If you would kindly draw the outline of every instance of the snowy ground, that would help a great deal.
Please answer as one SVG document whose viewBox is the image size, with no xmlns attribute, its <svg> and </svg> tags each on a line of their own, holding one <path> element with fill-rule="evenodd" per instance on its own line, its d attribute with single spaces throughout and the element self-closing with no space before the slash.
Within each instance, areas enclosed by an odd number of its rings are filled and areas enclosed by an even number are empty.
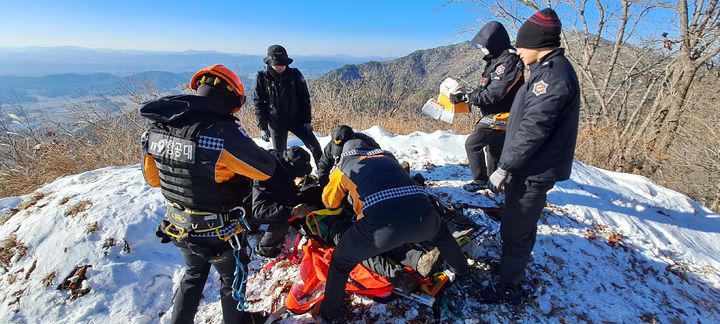
<svg viewBox="0 0 720 324">
<path fill-rule="evenodd" d="M 533 291 L 531 299 L 519 306 L 490 306 L 477 303 L 472 291 L 451 287 L 436 311 L 407 301 L 378 304 L 362 298 L 350 297 L 349 319 L 360 322 L 506 322 L 510 321 L 551 322 L 607 321 L 614 322 L 720 322 L 720 217 L 681 194 L 654 184 L 644 177 L 605 171 L 576 162 L 571 180 L 558 183 L 549 194 L 549 203 L 540 222 L 537 242 L 528 272 L 527 288 Z M 173 291 L 182 275 L 183 261 L 173 245 L 160 243 L 154 233 L 165 209 L 161 193 L 145 185 L 139 167 L 134 166 L 101 169 L 60 179 L 27 196 L 0 198 L 0 322 L 36 323 L 57 322 L 168 323 Z M 429 179 L 430 190 L 445 201 L 495 207 L 496 201 L 483 196 L 467 193 L 459 187 L 470 178 L 469 169 L 464 166 L 464 136 L 441 132 L 395 136 L 375 127 L 366 131 L 400 159 L 411 162 L 412 169 Z M 254 258 L 251 267 L 254 271 L 247 291 L 254 310 L 272 311 L 279 306 L 295 275 L 296 266 L 284 260 L 266 271 L 261 270 L 267 261 Z M 218 277 L 213 273 L 205 291 L 205 298 L 196 318 L 198 322 L 221 323 L 218 295 Z M 500 254 L 495 232 L 490 231 L 466 248 L 472 259 L 480 260 Z M 83 284 L 72 291 L 56 289 L 77 266 L 87 266 Z M 468 215 L 494 229 L 498 226 L 477 210 L 469 209 Z M 493 278 L 480 267 L 474 274 L 484 284 Z M 311 322 L 308 316 L 287 317 L 284 322 Z M 293 237 L 288 237 L 287 248 L 292 245 Z M 319 139 L 323 145 L 328 137 Z M 299 144 L 295 138 L 289 144 Z"/>
</svg>

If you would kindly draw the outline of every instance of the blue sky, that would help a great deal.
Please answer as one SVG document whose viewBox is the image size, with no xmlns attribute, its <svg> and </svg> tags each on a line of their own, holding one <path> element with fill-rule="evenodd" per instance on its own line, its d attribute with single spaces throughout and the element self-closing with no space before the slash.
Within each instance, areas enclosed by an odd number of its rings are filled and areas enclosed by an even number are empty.
<svg viewBox="0 0 720 324">
<path fill-rule="evenodd" d="M 467 25 L 478 19 L 478 13 L 461 4 L 444 5 L 445 0 L 391 1 L 324 1 L 316 0 L 294 1 L 200 1 L 168 0 L 82 1 L 72 0 L 64 1 L 37 0 L 33 1 L 2 1 L 0 7 L 0 47 L 49 46 L 69 45 L 96 48 L 180 51 L 185 50 L 212 50 L 237 53 L 263 54 L 269 45 L 276 43 L 285 45 L 291 55 L 330 54 L 401 56 L 415 50 L 450 44 L 470 39 L 473 33 L 460 34 Z"/>
</svg>

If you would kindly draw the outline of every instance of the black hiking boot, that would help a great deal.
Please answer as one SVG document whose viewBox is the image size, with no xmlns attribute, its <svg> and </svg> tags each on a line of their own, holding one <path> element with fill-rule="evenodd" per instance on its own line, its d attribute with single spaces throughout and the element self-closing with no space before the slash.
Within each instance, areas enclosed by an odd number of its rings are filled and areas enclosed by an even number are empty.
<svg viewBox="0 0 720 324">
<path fill-rule="evenodd" d="M 464 185 L 463 184 L 463 189 L 470 192 L 477 192 L 481 190 L 487 189 L 487 180 L 475 180 L 473 181 L 468 183 Z"/>
<path fill-rule="evenodd" d="M 315 323 L 318 324 L 342 324 L 347 322 L 341 318 L 327 318 L 321 314 L 317 314 L 315 317 Z"/>
<path fill-rule="evenodd" d="M 439 258 L 440 254 L 438 248 L 433 248 L 433 249 L 423 254 L 418 260 L 417 265 L 415 270 L 423 277 L 427 277 L 440 267 Z"/>
<path fill-rule="evenodd" d="M 499 284 L 495 285 L 491 285 L 486 288 L 481 290 L 478 294 L 478 301 L 482 303 L 493 304 L 497 304 L 504 303 L 516 305 L 520 304 L 524 295 L 524 293 L 521 286 L 509 284 Z"/>
<path fill-rule="evenodd" d="M 247 311 L 243 312 L 241 323 L 256 324 L 266 323 L 265 322 L 269 317 L 267 313 L 261 312 L 250 312 Z"/>
<path fill-rule="evenodd" d="M 485 263 L 487 267 L 488 272 L 496 276 L 500 274 L 500 266 L 501 262 L 497 259 L 490 258 L 485 260 Z"/>
<path fill-rule="evenodd" d="M 263 258 L 274 258 L 278 256 L 282 250 L 278 247 L 272 246 L 263 246 L 257 245 L 254 250 L 255 254 Z"/>
</svg>

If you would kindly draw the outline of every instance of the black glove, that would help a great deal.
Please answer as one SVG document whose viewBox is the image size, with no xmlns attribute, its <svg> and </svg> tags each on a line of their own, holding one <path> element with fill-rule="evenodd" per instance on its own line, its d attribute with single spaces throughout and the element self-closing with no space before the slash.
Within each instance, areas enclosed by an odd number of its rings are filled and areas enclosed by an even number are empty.
<svg viewBox="0 0 720 324">
<path fill-rule="evenodd" d="M 451 94 L 449 98 L 452 103 L 455 104 L 462 102 L 466 102 L 469 100 L 468 99 L 467 95 L 463 92 L 459 92 Z"/>
<path fill-rule="evenodd" d="M 270 136 L 271 138 L 269 130 L 262 130 L 261 133 L 261 139 L 266 142 L 270 142 Z"/>
<path fill-rule="evenodd" d="M 165 228 L 171 224 L 168 221 L 164 220 L 158 225 L 158 227 L 155 233 L 157 237 L 161 238 L 161 243 L 164 244 L 171 242 L 172 238 L 164 231 Z"/>
</svg>

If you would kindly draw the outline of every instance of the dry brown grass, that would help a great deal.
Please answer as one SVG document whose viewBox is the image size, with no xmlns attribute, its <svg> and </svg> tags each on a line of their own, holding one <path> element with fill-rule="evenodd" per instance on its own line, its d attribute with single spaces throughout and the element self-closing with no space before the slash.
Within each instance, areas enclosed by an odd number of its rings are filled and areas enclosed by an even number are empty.
<svg viewBox="0 0 720 324">
<path fill-rule="evenodd" d="M 622 136 L 622 130 L 615 124 L 601 122 L 594 126 L 585 125 L 580 129 L 576 151 L 576 159 L 595 166 L 616 171 L 645 175 L 659 184 L 683 193 L 714 211 L 720 211 L 720 132 L 716 129 L 720 122 L 720 116 L 717 112 L 717 103 L 720 99 L 720 93 L 713 90 L 720 78 L 711 74 L 706 74 L 699 78 L 688 99 L 689 108 L 694 113 L 686 115 L 681 122 L 682 126 L 674 142 L 668 150 L 660 154 L 650 154 L 645 150 L 635 150 L 623 158 L 619 151 L 623 150 L 628 139 Z M 644 169 L 647 165 L 657 166 L 651 171 Z M 652 140 L 652 134 L 646 134 L 646 141 Z"/>
<path fill-rule="evenodd" d="M 92 206 L 92 202 L 91 202 L 87 200 L 81 200 L 76 203 L 72 206 L 66 210 L 65 215 L 67 217 L 74 217 L 83 212 L 87 210 Z"/>
<path fill-rule="evenodd" d="M 59 201 L 59 205 L 63 205 L 67 203 L 70 199 L 70 197 L 64 197 Z"/>
<path fill-rule="evenodd" d="M 0 245 L 0 267 L 1 267 L 7 270 L 12 264 L 18 260 L 22 259 L 27 253 L 28 249 L 17 237 L 14 233 L 9 235 L 6 239 L 4 239 Z"/>
<path fill-rule="evenodd" d="M 86 225 L 84 232 L 85 234 L 89 235 L 94 233 L 98 230 L 100 226 L 98 222 L 93 222 L 95 223 L 90 223 Z"/>
<path fill-rule="evenodd" d="M 62 123 L 47 118 L 32 123 L 23 107 L 19 106 L 9 108 L 0 104 L 0 115 L 12 115 L 17 117 L 10 122 L 0 117 L 0 197 L 30 193 L 46 183 L 61 177 L 109 166 L 126 165 L 139 162 L 140 154 L 138 146 L 139 138 L 147 126 L 137 111 L 137 105 L 143 100 L 150 99 L 157 95 L 146 95 L 140 96 L 132 94 L 129 98 L 133 102 L 128 108 L 118 107 L 111 111 L 97 103 L 79 103 L 69 102 L 67 108 L 67 122 Z"/>
<path fill-rule="evenodd" d="M 48 287 L 52 285 L 57 275 L 58 274 L 54 271 L 47 274 L 47 275 L 43 277 L 42 281 L 41 281 L 44 287 Z"/>
<path fill-rule="evenodd" d="M 94 106 L 75 105 L 72 110 L 76 123 L 69 125 L 50 123 L 41 128 L 19 122 L 20 126 L 0 123 L 0 178 L 0 197 L 30 193 L 45 183 L 61 177 L 109 166 L 139 163 L 140 153 L 138 139 L 148 126 L 136 111 L 141 102 L 157 97 L 152 91 L 148 94 L 130 96 L 133 106 L 111 113 Z M 630 172 L 647 176 L 661 184 L 684 193 L 714 210 L 720 210 L 720 133 L 715 129 L 720 120 L 715 108 L 720 96 L 716 91 L 710 91 L 717 82 L 718 76 L 708 75 L 697 83 L 692 92 L 690 108 L 696 112 L 686 119 L 675 144 L 665 153 L 652 156 L 641 150 L 623 156 L 617 152 L 624 148 L 626 141 L 619 126 L 609 122 L 581 125 L 575 158 L 591 165 L 616 171 Z M 310 82 L 313 110 L 313 126 L 317 132 L 327 135 L 339 124 L 346 124 L 356 129 L 365 129 L 377 125 L 392 133 L 407 134 L 417 131 L 432 132 L 438 130 L 450 130 L 458 134 L 468 134 L 480 117 L 478 112 L 457 116 L 455 123 L 449 124 L 433 120 L 419 112 L 423 103 L 432 93 L 412 93 L 413 84 L 395 84 L 392 93 L 380 93 L 387 86 L 381 77 L 378 84 L 331 86 L 317 82 Z M 259 136 L 252 105 L 248 104 L 237 116 L 240 122 L 253 137 Z M 25 209 L 34 205 L 47 194 L 39 193 L 14 211 Z M 649 164 L 658 166 L 651 174 L 642 168 Z M 67 203 L 70 198 L 63 198 L 59 204 Z M 0 222 L 6 221 L 9 217 L 3 217 Z"/>
<path fill-rule="evenodd" d="M 18 206 L 18 211 L 24 210 L 29 208 L 35 205 L 42 199 L 47 195 L 44 193 L 36 193 L 29 199 L 25 201 Z"/>
</svg>

